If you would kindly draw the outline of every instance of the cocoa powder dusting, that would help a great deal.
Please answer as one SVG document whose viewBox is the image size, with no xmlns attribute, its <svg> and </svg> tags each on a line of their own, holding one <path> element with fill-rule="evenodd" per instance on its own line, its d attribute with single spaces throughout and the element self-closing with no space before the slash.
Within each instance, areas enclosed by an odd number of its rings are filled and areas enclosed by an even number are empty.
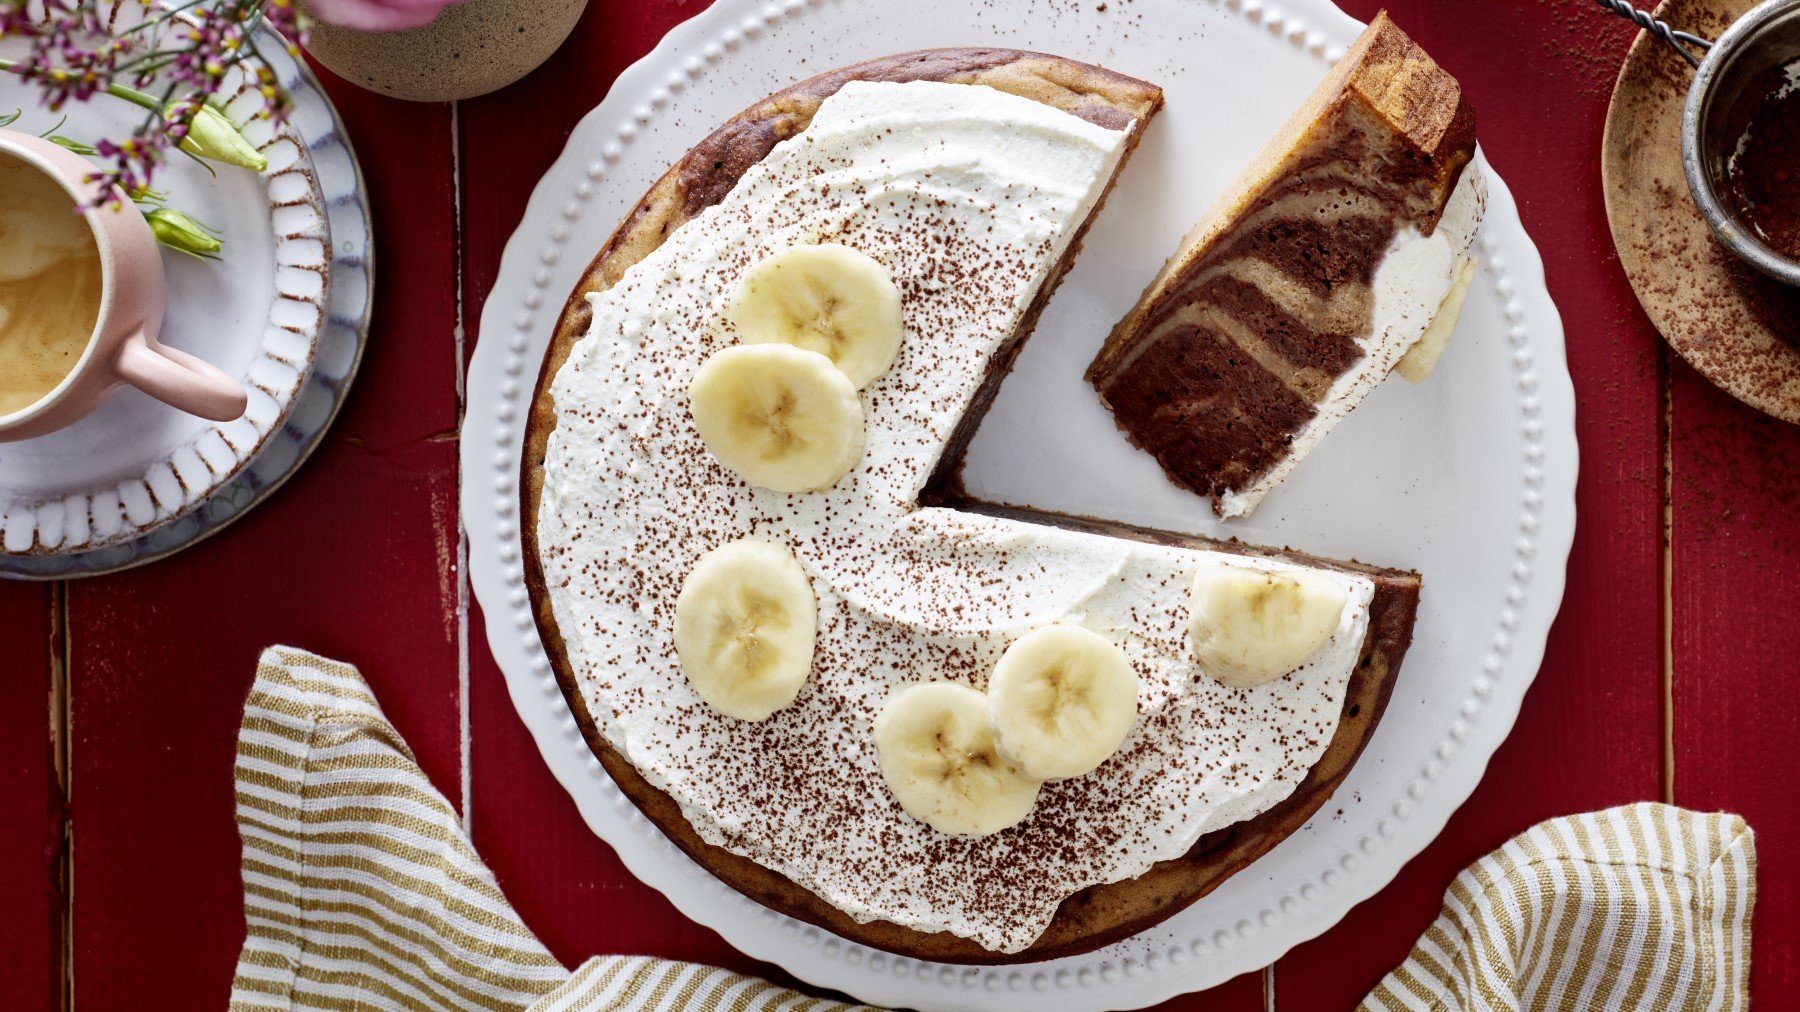
<svg viewBox="0 0 1800 1012">
<path fill-rule="evenodd" d="M 1741 138 L 1739 149 L 1730 160 L 1725 196 L 1735 216 L 1752 229 L 1769 248 L 1789 259 L 1800 260 L 1800 62 L 1789 66 L 1775 66 L 1753 78 L 1732 106 L 1727 118 L 1727 136 Z"/>
<path fill-rule="evenodd" d="M 1800 423 L 1800 287 L 1788 286 L 1751 268 L 1717 244 L 1688 191 L 1680 155 L 1680 120 L 1692 70 L 1667 47 L 1648 34 L 1634 44 L 1609 111 L 1603 163 L 1609 221 L 1623 267 L 1645 312 L 1676 352 L 1713 383 L 1752 406 L 1779 418 Z M 1715 37 L 1754 5 L 1755 0 L 1669 0 L 1658 11 L 1663 20 L 1703 36 Z"/>
</svg>

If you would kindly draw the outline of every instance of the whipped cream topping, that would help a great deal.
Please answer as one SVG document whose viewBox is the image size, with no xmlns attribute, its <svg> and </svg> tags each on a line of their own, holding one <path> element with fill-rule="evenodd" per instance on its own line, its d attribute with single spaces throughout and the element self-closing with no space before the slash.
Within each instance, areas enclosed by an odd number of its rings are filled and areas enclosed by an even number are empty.
<svg viewBox="0 0 1800 1012">
<path fill-rule="evenodd" d="M 1279 570 L 1288 564 L 1106 537 L 1045 525 L 915 505 L 918 493 L 1001 347 L 1103 192 L 1128 136 L 1025 99 L 974 85 L 851 82 L 821 105 L 809 127 L 752 167 L 718 205 L 691 219 L 609 290 L 590 297 L 594 323 L 552 382 L 558 421 L 549 443 L 538 535 L 545 581 L 580 693 L 607 740 L 680 806 L 702 838 L 775 869 L 860 920 L 884 919 L 924 931 L 949 931 L 1001 952 L 1020 951 L 1040 935 L 1064 898 L 1088 886 L 1127 879 L 1189 850 L 1201 834 L 1259 814 L 1289 795 L 1330 743 L 1368 624 L 1371 580 L 1340 574 L 1350 597 L 1336 632 L 1297 672 L 1252 689 L 1229 689 L 1197 668 L 1187 638 L 1189 588 L 1197 567 L 1219 562 Z M 863 392 L 868 444 L 862 463 L 828 492 L 789 495 L 750 487 L 711 458 L 694 432 L 685 390 L 700 362 L 737 339 L 722 310 L 746 267 L 795 243 L 842 242 L 882 261 L 901 288 L 907 333 L 895 367 Z M 871 722 L 891 692 L 916 683 L 951 679 L 982 690 L 1004 647 L 1027 630 L 1077 622 L 1116 641 L 1141 679 L 1138 723 L 1119 752 L 1090 775 L 1046 785 L 1030 818 L 988 838 L 945 836 L 903 813 L 877 768 Z M 793 705 L 756 724 L 709 710 L 684 679 L 671 641 L 675 602 L 684 576 L 706 550 L 752 535 L 789 545 L 812 581 L 820 615 L 814 670 Z"/>
<path fill-rule="evenodd" d="M 1337 377 L 1317 407 L 1317 414 L 1294 433 L 1289 451 L 1251 485 L 1220 494 L 1218 506 L 1222 519 L 1248 515 L 1291 471 L 1399 362 L 1423 335 L 1458 276 L 1459 270 L 1482 220 L 1486 202 L 1486 183 L 1474 162 L 1469 163 L 1447 199 L 1437 227 L 1428 237 L 1409 225 L 1397 232 L 1372 278 L 1373 305 L 1371 330 L 1356 342 L 1365 354 L 1349 369 Z"/>
</svg>

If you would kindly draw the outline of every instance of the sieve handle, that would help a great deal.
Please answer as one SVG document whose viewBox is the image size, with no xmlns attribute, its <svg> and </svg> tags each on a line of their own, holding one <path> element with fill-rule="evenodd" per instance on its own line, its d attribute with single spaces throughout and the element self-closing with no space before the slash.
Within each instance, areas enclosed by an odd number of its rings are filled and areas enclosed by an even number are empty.
<svg viewBox="0 0 1800 1012">
<path fill-rule="evenodd" d="M 1599 6 L 1630 20 L 1646 31 L 1650 32 L 1670 45 L 1691 67 L 1698 68 L 1705 52 L 1711 48 L 1712 42 L 1692 34 L 1671 29 L 1667 23 L 1656 19 L 1650 14 L 1635 7 L 1626 0 L 1597 0 Z M 1701 52 L 1697 56 L 1696 49 Z"/>
</svg>

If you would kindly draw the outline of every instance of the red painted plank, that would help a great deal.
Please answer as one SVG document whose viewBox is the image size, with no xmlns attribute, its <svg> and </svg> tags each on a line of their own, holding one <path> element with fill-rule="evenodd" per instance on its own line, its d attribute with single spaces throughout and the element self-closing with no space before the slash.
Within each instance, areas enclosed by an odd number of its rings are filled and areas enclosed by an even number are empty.
<svg viewBox="0 0 1800 1012">
<path fill-rule="evenodd" d="M 74 880 L 81 899 L 74 912 L 75 993 L 82 1007 L 137 1007 L 145 995 L 180 996 L 181 1006 L 223 1007 L 244 929 L 231 780 L 236 732 L 260 648 L 280 641 L 359 664 L 430 777 L 454 799 L 459 795 L 456 473 L 455 273 L 450 110 L 382 99 L 330 79 L 370 188 L 379 260 L 373 334 L 349 402 L 320 451 L 278 495 L 223 533 L 168 560 L 140 569 L 70 585 Z"/>
<path fill-rule="evenodd" d="M 1443 891 L 1460 869 L 1539 819 L 1660 796 L 1661 545 L 1659 340 L 1639 310 L 1611 246 L 1595 162 L 1611 85 L 1633 29 L 1597 10 L 1589 0 L 1557 0 L 1536 4 L 1460 4 L 1450 17 L 1439 0 L 1339 0 L 1350 13 L 1367 20 L 1382 6 L 1462 83 L 1478 111 L 1483 150 L 1519 200 L 1526 226 L 1544 256 L 1550 289 L 1562 315 L 1575 385 L 1582 472 L 1577 492 L 1579 524 L 1564 603 L 1544 663 L 1511 737 L 1495 756 L 1483 782 L 1437 840 L 1382 893 L 1354 910 L 1340 925 L 1277 963 L 1277 1008 L 1347 1009 L 1399 962 L 1437 913 Z M 1428 672 L 1404 671 L 1398 692 L 1429 677 Z"/>
<path fill-rule="evenodd" d="M 524 79 L 496 93 L 459 104 L 463 180 L 464 278 L 469 352 L 473 350 L 481 308 L 496 276 L 504 244 L 521 220 L 529 194 L 563 148 L 576 122 L 603 99 L 619 73 L 651 50 L 668 30 L 709 6 L 705 0 L 665 0 L 630 2 L 598 0 L 589 4 L 569 39 L 548 62 Z"/>
<path fill-rule="evenodd" d="M 24 1010 L 61 1008 L 63 915 L 67 905 L 62 888 L 62 795 L 54 765 L 52 674 L 58 638 L 51 619 L 55 586 L 0 581 L 0 734 L 0 802 L 7 812 L 0 824 L 0 993 L 8 996 L 10 1006 Z"/>
<path fill-rule="evenodd" d="M 1729 810 L 1743 815 L 1757 833 L 1758 891 L 1753 924 L 1752 997 L 1763 1004 L 1787 1001 L 1800 987 L 1800 812 L 1783 758 L 1800 750 L 1800 657 L 1789 643 L 1800 607 L 1800 428 L 1762 415 L 1715 388 L 1682 362 L 1672 369 L 1672 498 L 1674 787 L 1676 803 L 1699 810 Z"/>
<path fill-rule="evenodd" d="M 565 963 L 603 952 L 647 953 L 709 962 L 787 980 L 776 968 L 750 961 L 709 930 L 695 925 L 623 868 L 610 849 L 587 831 L 572 803 L 550 775 L 514 710 L 486 646 L 479 614 L 471 616 L 472 817 L 477 846 L 526 921 Z M 568 44 L 542 69 L 501 93 L 464 103 L 461 108 L 466 325 L 477 340 L 479 310 L 496 275 L 502 247 L 519 221 L 532 188 L 560 151 L 576 121 L 602 99 L 619 71 L 650 50 L 668 29 L 701 10 L 701 4 L 591 4 Z M 1262 1009 L 1261 975 L 1251 974 L 1213 991 L 1171 1005 L 1226 1010 Z M 695 123 L 696 141 L 707 127 Z"/>
</svg>

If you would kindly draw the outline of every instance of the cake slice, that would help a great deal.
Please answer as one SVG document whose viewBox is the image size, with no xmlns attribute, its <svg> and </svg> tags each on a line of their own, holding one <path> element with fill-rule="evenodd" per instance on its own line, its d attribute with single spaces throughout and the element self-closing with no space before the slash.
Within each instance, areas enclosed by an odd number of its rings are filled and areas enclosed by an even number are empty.
<svg viewBox="0 0 1800 1012">
<path fill-rule="evenodd" d="M 1457 83 L 1382 12 L 1186 239 L 1104 344 L 1086 375 L 1131 441 L 1156 457 L 1171 481 L 1210 498 L 1222 518 L 1249 514 L 1265 494 L 1416 345 L 1441 306 L 1470 276 L 1463 261 L 1482 211 L 1483 189 L 1474 166 L 1475 115 Z"/>
</svg>

